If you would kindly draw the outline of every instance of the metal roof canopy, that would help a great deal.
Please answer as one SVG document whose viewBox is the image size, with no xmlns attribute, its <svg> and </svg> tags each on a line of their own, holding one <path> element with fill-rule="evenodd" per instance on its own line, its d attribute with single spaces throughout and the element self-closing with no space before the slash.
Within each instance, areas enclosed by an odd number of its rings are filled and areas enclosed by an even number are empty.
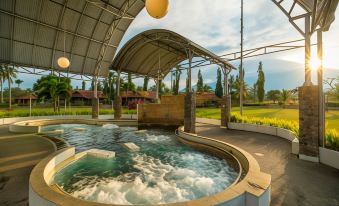
<svg viewBox="0 0 339 206">
<path fill-rule="evenodd" d="M 71 61 L 71 66 L 66 72 L 80 75 L 103 76 L 107 75 L 119 44 L 130 24 L 136 16 L 144 7 L 144 0 L 0 0 L 0 63 L 12 64 L 17 66 L 35 68 L 50 71 L 59 70 L 65 72 L 56 65 L 56 61 L 63 53 L 64 48 L 63 45 L 64 33 L 66 40 L 66 55 Z M 308 15 L 312 17 L 311 27 L 311 34 L 319 27 L 323 31 L 329 30 L 331 24 L 334 20 L 334 15 L 338 4 L 338 0 L 272 0 L 288 18 L 291 24 L 305 37 L 305 33 L 297 21 Z M 298 7 L 302 8 L 303 12 L 298 14 Z"/>
<path fill-rule="evenodd" d="M 141 33 L 129 40 L 119 52 L 113 62 L 112 67 L 113 70 L 126 72 L 157 78 L 160 72 L 163 77 L 167 75 L 173 67 L 177 65 L 183 61 L 188 59 L 188 52 L 192 52 L 193 57 L 201 57 L 224 68 L 231 69 L 235 69 L 229 62 L 186 38 L 172 31 L 161 29 L 153 29 Z"/>
<path fill-rule="evenodd" d="M 140 0 L 42 0 L 0 0 L 0 63 L 3 63 L 52 71 L 57 70 L 82 75 L 92 75 L 106 76 L 118 46 L 127 29 L 135 17 L 144 7 L 144 2 Z M 68 70 L 60 69 L 56 63 L 58 58 L 63 55 L 64 49 L 64 36 L 66 43 L 66 57 L 70 58 L 71 64 Z M 100 58 L 100 69 L 97 65 Z"/>
</svg>

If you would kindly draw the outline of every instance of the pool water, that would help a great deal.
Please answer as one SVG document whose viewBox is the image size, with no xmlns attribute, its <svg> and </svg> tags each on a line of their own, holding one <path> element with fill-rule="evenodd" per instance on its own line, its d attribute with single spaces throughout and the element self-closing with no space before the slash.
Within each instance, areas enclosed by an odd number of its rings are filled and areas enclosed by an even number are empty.
<svg viewBox="0 0 339 206">
<path fill-rule="evenodd" d="M 223 190 L 232 184 L 238 176 L 238 172 L 225 160 L 195 150 L 177 141 L 173 131 L 153 129 L 143 133 L 136 133 L 137 128 L 129 127 L 120 127 L 113 125 L 98 126 L 94 125 L 63 125 L 57 125 L 45 126 L 42 130 L 47 131 L 58 129 L 64 129 L 64 134 L 54 136 L 63 138 L 71 145 L 76 147 L 78 152 L 94 148 L 117 152 L 115 158 L 108 160 L 87 156 L 64 168 L 55 175 L 54 180 L 63 190 L 75 197 L 94 202 L 129 205 L 136 204 L 161 204 L 187 201 L 214 194 Z M 139 152 L 131 152 L 124 148 L 120 143 L 133 142 L 141 148 Z M 85 128 L 85 131 L 73 131 L 75 127 Z"/>
</svg>

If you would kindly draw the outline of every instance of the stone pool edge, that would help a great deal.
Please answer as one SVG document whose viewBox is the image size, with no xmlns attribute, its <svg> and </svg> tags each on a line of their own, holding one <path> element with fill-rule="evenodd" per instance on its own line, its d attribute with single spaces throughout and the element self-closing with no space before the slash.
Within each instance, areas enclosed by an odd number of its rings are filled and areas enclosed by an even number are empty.
<svg viewBox="0 0 339 206">
<path fill-rule="evenodd" d="M 270 198 L 271 176 L 261 172 L 258 163 L 250 154 L 235 146 L 216 140 L 210 138 L 184 132 L 183 127 L 179 127 L 178 132 L 178 139 L 186 144 L 194 144 L 209 148 L 213 147 L 225 152 L 229 153 L 236 157 L 241 164 L 242 169 L 244 169 L 246 173 L 242 179 L 238 183 L 234 184 L 223 191 L 219 193 L 190 201 L 177 203 L 161 204 L 164 206 L 200 206 L 214 205 L 231 206 L 235 205 L 240 206 L 268 206 L 270 202 Z M 75 154 L 75 147 L 69 147 L 58 151 L 42 160 L 33 170 L 30 177 L 29 186 L 29 201 L 31 205 L 44 205 L 48 206 L 61 205 L 73 205 L 96 206 L 115 205 L 85 201 L 71 196 L 52 188 L 49 184 L 50 179 L 52 178 L 51 174 L 61 168 L 82 157 L 85 154 Z M 41 120 L 34 126 L 40 126 L 45 125 L 42 123 L 51 124 L 56 124 L 60 121 L 52 121 Z M 92 120 L 81 120 L 82 123 L 89 122 L 92 124 L 103 124 Z M 114 121 L 104 121 L 104 123 L 111 123 Z M 128 122 L 124 121 L 124 125 Z M 73 118 L 72 123 L 75 123 Z"/>
</svg>

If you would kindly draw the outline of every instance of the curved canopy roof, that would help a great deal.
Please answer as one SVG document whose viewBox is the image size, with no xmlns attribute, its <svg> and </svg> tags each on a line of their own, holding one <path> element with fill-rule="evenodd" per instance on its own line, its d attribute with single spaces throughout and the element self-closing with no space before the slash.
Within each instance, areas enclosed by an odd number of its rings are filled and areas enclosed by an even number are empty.
<svg viewBox="0 0 339 206">
<path fill-rule="evenodd" d="M 112 62 L 119 44 L 130 24 L 137 15 L 144 7 L 144 0 L 0 0 L 0 63 L 5 63 L 19 66 L 49 70 L 60 70 L 56 64 L 56 60 L 63 55 L 65 38 L 65 45 L 66 55 L 71 61 L 71 65 L 67 72 L 84 75 L 93 75 L 97 74 L 98 62 L 100 62 L 99 76 L 106 76 Z M 293 9 L 296 4 L 301 6 L 308 14 L 312 14 L 312 32 L 319 25 L 323 31 L 328 30 L 334 19 L 334 14 L 339 0 L 271 0 L 289 17 L 291 24 L 300 17 L 291 15 Z M 291 4 L 287 9 L 282 6 L 287 3 Z"/>
<path fill-rule="evenodd" d="M 189 58 L 188 57 L 188 51 L 192 51 L 192 57 L 201 57 L 218 65 L 229 68 L 229 69 L 234 68 L 230 63 L 204 48 L 184 37 L 172 31 L 161 29 L 156 29 L 143 32 L 137 35 L 127 42 L 117 55 L 112 64 L 112 69 L 119 71 L 153 77 L 157 77 L 159 70 L 164 77 L 174 66 Z"/>
<path fill-rule="evenodd" d="M 0 0 L 0 62 L 47 70 L 60 69 L 56 64 L 58 58 L 63 55 L 64 47 L 64 36 L 65 42 L 66 55 L 71 61 L 71 65 L 68 71 L 75 74 L 93 75 L 98 58 L 104 42 L 108 42 L 102 64 L 102 68 L 99 75 L 105 76 L 108 72 L 110 66 L 118 46 L 123 36 L 136 15 L 144 8 L 144 2 L 140 0 L 28 0 Z M 108 35 L 110 28 L 113 30 L 112 37 Z M 104 41 L 109 37 L 111 37 L 108 41 Z"/>
</svg>

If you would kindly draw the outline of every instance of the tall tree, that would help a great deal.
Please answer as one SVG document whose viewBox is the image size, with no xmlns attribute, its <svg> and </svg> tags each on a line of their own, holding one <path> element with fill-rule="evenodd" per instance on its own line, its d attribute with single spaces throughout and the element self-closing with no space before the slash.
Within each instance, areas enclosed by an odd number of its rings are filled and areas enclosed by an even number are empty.
<svg viewBox="0 0 339 206">
<path fill-rule="evenodd" d="M 203 91 L 208 93 L 212 92 L 212 88 L 208 85 L 206 83 L 203 88 Z"/>
<path fill-rule="evenodd" d="M 251 99 L 255 102 L 257 101 L 257 97 L 258 91 L 257 83 L 254 83 L 252 88 L 251 86 L 248 91 L 248 95 L 250 99 Z"/>
<path fill-rule="evenodd" d="M 271 90 L 267 92 L 267 98 L 268 100 L 272 100 L 274 104 L 277 100 L 278 100 L 281 94 L 280 90 Z"/>
<path fill-rule="evenodd" d="M 175 95 L 178 95 L 179 94 L 180 78 L 182 73 L 179 66 L 177 66 L 175 71 L 174 74 L 173 89 L 172 93 Z"/>
<path fill-rule="evenodd" d="M 57 101 L 61 95 L 62 96 L 66 99 L 64 100 L 68 100 L 71 98 L 72 92 L 71 80 L 68 78 L 64 77 L 60 78 L 54 75 L 47 75 L 49 76 L 44 76 L 39 79 L 33 86 L 33 90 L 37 93 L 39 98 L 42 99 L 51 99 L 53 103 L 54 107 L 54 111 L 57 111 Z"/>
<path fill-rule="evenodd" d="M 201 93 L 204 92 L 204 86 L 203 79 L 200 69 L 198 72 L 198 77 L 197 88 L 197 92 Z"/>
<path fill-rule="evenodd" d="M 219 68 L 218 67 L 217 74 L 217 80 L 215 92 L 215 95 L 219 97 L 222 97 L 223 95 L 222 79 L 221 69 Z"/>
<path fill-rule="evenodd" d="M 9 108 L 10 110 L 12 106 L 11 101 L 12 103 L 12 90 L 11 86 L 13 82 L 13 79 L 17 77 L 16 72 L 17 72 L 14 66 L 11 66 L 5 65 L 4 75 L 4 79 L 6 79 L 8 83 L 9 95 Z"/>
<path fill-rule="evenodd" d="M 150 77 L 146 76 L 144 77 L 143 90 L 143 91 L 147 91 L 148 89 L 149 78 Z"/>
<path fill-rule="evenodd" d="M 131 74 L 129 73 L 128 72 L 128 76 L 127 89 L 129 91 L 135 91 L 136 89 L 136 85 L 133 83 Z"/>
<path fill-rule="evenodd" d="M 24 81 L 20 79 L 16 79 L 15 82 L 16 83 L 18 88 L 20 88 L 20 86 Z"/>
<path fill-rule="evenodd" d="M 5 80 L 5 67 L 2 63 L 0 66 L 0 84 L 1 94 L 1 98 L 0 103 L 2 104 L 4 103 L 3 92 L 3 84 Z"/>
<path fill-rule="evenodd" d="M 281 93 L 281 96 L 280 97 L 282 102 L 285 108 L 285 106 L 290 97 L 291 93 L 289 90 L 287 90 L 283 89 Z"/>
<path fill-rule="evenodd" d="M 257 87 L 257 91 L 258 97 L 259 102 L 263 102 L 264 101 L 265 91 L 264 86 L 265 88 L 265 76 L 264 74 L 262 62 L 259 62 L 259 65 L 257 73 L 258 73 L 258 78 L 256 83 Z"/>
<path fill-rule="evenodd" d="M 82 82 L 82 90 L 86 90 L 86 81 L 84 79 Z"/>
</svg>

